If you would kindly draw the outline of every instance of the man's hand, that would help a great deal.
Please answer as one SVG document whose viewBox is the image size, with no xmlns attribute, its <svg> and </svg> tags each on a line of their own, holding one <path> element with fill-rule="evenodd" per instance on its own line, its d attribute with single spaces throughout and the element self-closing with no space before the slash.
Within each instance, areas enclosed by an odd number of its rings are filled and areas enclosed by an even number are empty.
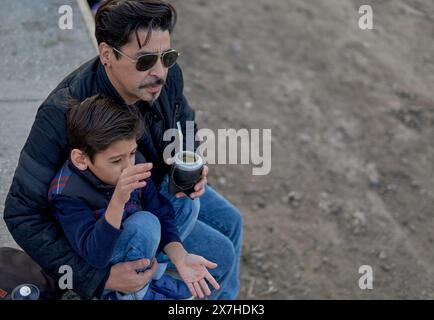
<svg viewBox="0 0 434 320">
<path fill-rule="evenodd" d="M 203 195 L 205 191 L 205 187 L 207 183 L 208 168 L 205 164 L 203 167 L 203 169 L 201 175 L 202 175 L 201 180 L 196 184 L 194 188 L 195 192 L 192 193 L 188 196 L 193 199 L 199 197 Z M 181 198 L 187 196 L 186 194 L 182 192 L 175 193 L 177 198 Z"/>
<path fill-rule="evenodd" d="M 142 188 L 146 185 L 146 181 L 141 181 L 151 176 L 152 163 L 145 163 L 143 164 L 138 164 L 123 170 L 119 178 L 113 195 L 112 200 L 117 202 L 123 204 L 127 203 L 130 198 L 130 193 L 136 189 Z"/>
<path fill-rule="evenodd" d="M 110 275 L 104 288 L 117 291 L 124 293 L 130 293 L 135 292 L 143 288 L 152 278 L 154 274 L 157 270 L 158 264 L 155 258 L 151 269 L 149 269 L 144 272 L 138 272 L 135 270 L 139 270 L 149 266 L 150 262 L 149 259 L 144 259 L 133 261 L 127 262 L 123 262 L 113 265 L 110 271 Z"/>
<path fill-rule="evenodd" d="M 209 261 L 201 256 L 196 255 L 192 254 L 186 254 L 183 258 L 179 259 L 175 264 L 179 274 L 188 287 L 193 296 L 201 298 L 211 295 L 211 292 L 205 279 L 216 289 L 220 289 L 219 285 L 212 275 L 208 272 L 207 268 L 213 269 L 217 267 L 217 264 Z"/>
</svg>

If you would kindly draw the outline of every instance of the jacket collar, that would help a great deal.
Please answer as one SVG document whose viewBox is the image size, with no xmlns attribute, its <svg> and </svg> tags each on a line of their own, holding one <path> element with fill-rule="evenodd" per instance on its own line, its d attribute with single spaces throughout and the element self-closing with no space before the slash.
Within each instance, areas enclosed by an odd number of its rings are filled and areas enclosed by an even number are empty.
<svg viewBox="0 0 434 320">
<path fill-rule="evenodd" d="M 97 81 L 99 85 L 101 91 L 113 98 L 119 103 L 122 104 L 126 104 L 125 102 L 116 89 L 112 84 L 106 72 L 104 67 L 101 62 L 102 61 L 98 61 L 97 74 Z"/>
</svg>

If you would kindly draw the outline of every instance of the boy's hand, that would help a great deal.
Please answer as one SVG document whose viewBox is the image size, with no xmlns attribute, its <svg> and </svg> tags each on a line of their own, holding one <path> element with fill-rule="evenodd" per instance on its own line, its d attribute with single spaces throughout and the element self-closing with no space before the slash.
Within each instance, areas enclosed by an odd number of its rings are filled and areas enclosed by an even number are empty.
<svg viewBox="0 0 434 320">
<path fill-rule="evenodd" d="M 207 268 L 213 269 L 217 267 L 217 264 L 209 261 L 201 256 L 196 255 L 187 253 L 184 257 L 180 258 L 175 264 L 180 276 L 187 285 L 190 291 L 194 297 L 205 298 L 203 297 L 211 295 L 211 292 L 205 279 L 216 289 L 220 289 L 219 285 L 212 275 L 208 272 Z"/>
<path fill-rule="evenodd" d="M 143 181 L 151 176 L 152 163 L 145 163 L 143 164 L 138 164 L 123 170 L 118 180 L 112 199 L 118 203 L 123 205 L 129 201 L 131 192 L 136 189 L 146 187 L 146 181 Z"/>
<path fill-rule="evenodd" d="M 151 176 L 152 163 L 147 163 L 143 164 L 140 164 L 129 167 L 123 170 L 119 178 L 114 192 L 104 216 L 107 222 L 115 228 L 120 229 L 125 205 L 128 201 L 133 190 L 146 186 L 146 181 L 141 181 Z"/>
</svg>

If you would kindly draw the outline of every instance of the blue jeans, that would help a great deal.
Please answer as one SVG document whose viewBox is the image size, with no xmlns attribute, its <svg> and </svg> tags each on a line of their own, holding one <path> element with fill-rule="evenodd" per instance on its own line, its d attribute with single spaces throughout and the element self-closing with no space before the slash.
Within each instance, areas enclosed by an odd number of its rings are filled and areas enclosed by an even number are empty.
<svg viewBox="0 0 434 320">
<path fill-rule="evenodd" d="M 144 258 L 148 259 L 152 261 L 156 254 L 157 249 L 160 242 L 161 232 L 160 222 L 157 217 L 150 212 L 145 211 L 141 211 L 133 214 L 122 222 L 123 229 L 114 249 L 111 262 L 112 264 L 116 264 L 120 262 L 132 261 Z M 142 300 L 147 291 L 149 286 L 149 281 L 143 288 L 136 292 L 128 294 L 117 293 L 117 299 L 122 300 Z M 108 294 L 111 290 L 105 290 L 104 295 Z M 158 269 L 162 268 L 158 265 Z"/>
<path fill-rule="evenodd" d="M 111 262 L 114 264 L 127 261 L 132 261 L 144 258 L 151 260 L 156 256 L 161 236 L 161 227 L 158 218 L 150 212 L 145 211 L 141 211 L 135 213 L 123 221 L 122 225 L 123 229 L 114 249 Z M 200 206 L 200 199 L 192 200 L 188 198 L 184 198 L 171 202 L 175 212 L 175 223 L 178 227 L 182 241 L 192 230 L 197 220 Z M 148 289 L 149 282 L 145 287 L 136 292 L 129 294 L 117 294 L 117 299 L 128 300 L 142 300 Z M 167 266 L 168 258 L 163 254 L 159 254 L 157 258 L 159 265 L 152 279 L 159 279 L 164 273 Z M 104 295 L 111 291 L 105 290 Z M 147 269 L 138 271 L 143 271 Z"/>
<path fill-rule="evenodd" d="M 210 287 L 212 294 L 208 299 L 218 299 L 233 300 L 237 298 L 240 288 L 239 273 L 240 275 L 240 260 L 242 241 L 242 227 L 243 223 L 241 214 L 235 207 L 218 193 L 211 187 L 207 185 L 204 194 L 200 198 L 200 208 L 198 220 L 186 238 L 182 238 L 184 246 L 188 252 L 203 256 L 205 258 L 218 264 L 218 268 L 209 270 L 220 285 L 221 289 L 217 291 Z M 175 207 L 178 199 L 173 195 L 168 193 L 168 178 L 167 175 L 160 187 L 160 192 L 170 200 Z M 173 264 L 169 264 L 170 269 L 174 268 Z"/>
</svg>

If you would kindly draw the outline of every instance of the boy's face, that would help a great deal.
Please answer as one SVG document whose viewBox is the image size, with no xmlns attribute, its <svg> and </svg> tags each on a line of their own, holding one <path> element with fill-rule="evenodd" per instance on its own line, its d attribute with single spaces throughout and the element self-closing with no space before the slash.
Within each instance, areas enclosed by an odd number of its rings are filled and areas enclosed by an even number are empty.
<svg viewBox="0 0 434 320">
<path fill-rule="evenodd" d="M 115 186 L 123 170 L 127 168 L 135 165 L 135 155 L 137 147 L 135 139 L 130 140 L 121 140 L 114 143 L 105 150 L 96 154 L 93 163 L 90 161 L 89 157 L 85 156 L 85 161 L 88 167 L 92 172 L 96 176 L 102 181 L 107 184 Z"/>
</svg>

